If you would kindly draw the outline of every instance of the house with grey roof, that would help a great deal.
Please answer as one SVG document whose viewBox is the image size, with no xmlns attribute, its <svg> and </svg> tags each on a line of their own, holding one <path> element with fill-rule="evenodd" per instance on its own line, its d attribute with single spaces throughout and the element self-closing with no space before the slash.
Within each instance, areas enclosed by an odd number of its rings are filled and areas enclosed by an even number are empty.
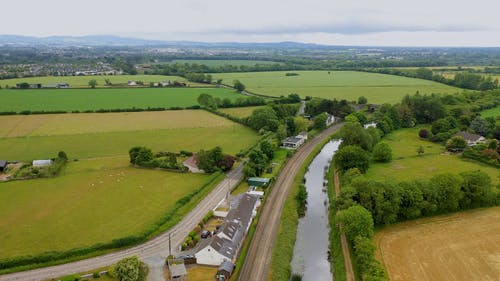
<svg viewBox="0 0 500 281">
<path fill-rule="evenodd" d="M 217 281 L 224 281 L 229 280 L 234 270 L 235 266 L 233 263 L 229 262 L 223 262 L 219 267 L 215 277 Z"/>
<path fill-rule="evenodd" d="M 231 262 L 235 260 L 250 226 L 253 218 L 256 214 L 256 209 L 258 206 L 260 201 L 258 197 L 246 193 L 241 195 L 237 199 L 237 205 L 229 211 L 218 233 L 211 238 L 212 240 L 208 245 L 200 249 L 195 255 L 198 264 L 211 265 L 217 266 L 226 261 Z"/>
<path fill-rule="evenodd" d="M 4 172 L 6 170 L 7 166 L 7 164 L 8 164 L 6 160 L 0 160 L 0 172 Z"/>
<path fill-rule="evenodd" d="M 467 145 L 470 146 L 474 146 L 478 144 L 485 143 L 487 139 L 480 135 L 469 133 L 465 131 L 462 131 L 457 133 L 456 132 L 455 136 L 460 136 L 464 138 L 467 142 Z"/>
</svg>

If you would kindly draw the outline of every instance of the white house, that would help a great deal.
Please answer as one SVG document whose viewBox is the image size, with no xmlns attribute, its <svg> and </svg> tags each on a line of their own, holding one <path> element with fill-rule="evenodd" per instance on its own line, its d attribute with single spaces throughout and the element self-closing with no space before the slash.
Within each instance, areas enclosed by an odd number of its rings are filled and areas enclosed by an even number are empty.
<svg viewBox="0 0 500 281">
<path fill-rule="evenodd" d="M 42 167 L 51 166 L 52 164 L 52 160 L 34 160 L 32 163 L 33 166 L 36 167 Z"/>
<path fill-rule="evenodd" d="M 332 115 L 327 113 L 327 117 L 326 124 L 327 127 L 331 125 L 335 122 L 335 117 Z"/>
<path fill-rule="evenodd" d="M 211 265 L 216 266 L 220 265 L 223 261 L 232 261 L 235 256 L 236 252 L 236 246 L 229 240 L 215 235 L 211 243 L 196 253 L 195 256 L 198 264 Z"/>
<path fill-rule="evenodd" d="M 136 81 L 128 81 L 128 86 L 137 86 L 137 85 Z"/>
</svg>

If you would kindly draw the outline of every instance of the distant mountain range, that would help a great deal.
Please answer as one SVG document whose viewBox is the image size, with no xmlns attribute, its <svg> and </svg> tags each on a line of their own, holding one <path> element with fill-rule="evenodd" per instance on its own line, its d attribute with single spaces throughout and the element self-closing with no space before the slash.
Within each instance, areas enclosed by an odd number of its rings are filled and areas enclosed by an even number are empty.
<svg viewBox="0 0 500 281">
<path fill-rule="evenodd" d="M 126 37 L 103 35 L 75 36 L 61 36 L 39 37 L 15 35 L 0 35 L 0 45 L 14 45 L 35 46 L 39 45 L 60 46 L 147 46 L 171 46 L 210 47 L 229 48 L 233 47 L 244 48 L 288 48 L 303 49 L 326 48 L 331 48 L 333 46 L 292 42 L 264 43 L 243 43 L 229 42 L 213 43 L 182 41 L 172 41 L 152 40 Z"/>
</svg>

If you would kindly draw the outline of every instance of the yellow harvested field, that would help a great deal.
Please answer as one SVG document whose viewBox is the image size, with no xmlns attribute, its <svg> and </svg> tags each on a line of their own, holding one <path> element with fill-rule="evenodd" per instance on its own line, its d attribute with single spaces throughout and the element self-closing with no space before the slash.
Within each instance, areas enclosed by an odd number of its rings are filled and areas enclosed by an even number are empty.
<svg viewBox="0 0 500 281">
<path fill-rule="evenodd" d="M 392 281 L 437 281 L 446 280 L 459 281 L 482 280 L 500 280 L 500 207 L 476 210 L 448 215 L 411 221 L 386 228 L 376 234 L 377 256 L 385 266 Z"/>
<path fill-rule="evenodd" d="M 65 135 L 111 132 L 142 131 L 164 129 L 225 127 L 233 126 L 234 123 L 226 119 L 201 110 L 180 110 L 178 111 L 138 112 L 114 113 L 63 114 L 23 115 L 0 116 L 0 137 L 5 138 L 31 136 L 42 136 Z"/>
<path fill-rule="evenodd" d="M 256 109 L 264 107 L 265 106 L 253 106 L 251 107 L 245 107 L 233 108 L 229 108 L 219 109 L 219 111 L 236 117 L 241 118 L 249 117 L 253 112 Z"/>
</svg>

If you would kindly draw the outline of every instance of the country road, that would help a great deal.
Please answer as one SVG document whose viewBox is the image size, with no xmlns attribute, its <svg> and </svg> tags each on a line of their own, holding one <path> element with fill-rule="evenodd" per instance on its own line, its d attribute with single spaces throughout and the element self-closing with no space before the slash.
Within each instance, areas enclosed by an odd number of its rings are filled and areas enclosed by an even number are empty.
<svg viewBox="0 0 500 281">
<path fill-rule="evenodd" d="M 228 173 L 225 179 L 220 183 L 186 216 L 176 225 L 171 229 L 164 233 L 142 244 L 131 248 L 100 256 L 60 265 L 37 269 L 4 275 L 0 275 L 0 281 L 25 281 L 46 280 L 80 272 L 89 271 L 114 264 L 119 260 L 125 257 L 136 255 L 142 260 L 147 263 L 150 268 L 150 273 L 147 280 L 159 281 L 164 280 L 162 268 L 166 257 L 169 253 L 169 236 L 171 236 L 172 246 L 172 253 L 175 255 L 178 251 L 179 246 L 191 230 L 201 221 L 204 216 L 222 200 L 223 200 L 229 191 L 236 186 L 243 176 L 243 165 L 241 165 L 229 173 Z"/>
<path fill-rule="evenodd" d="M 316 146 L 331 135 L 343 125 L 337 124 L 328 128 L 313 139 L 309 141 L 295 153 L 293 157 L 288 162 L 279 175 L 264 205 L 254 236 L 252 240 L 238 280 L 243 281 L 266 281 L 271 261 L 274 244 L 277 236 L 280 224 L 280 220 L 284 204 L 288 194 L 292 186 L 294 179 L 303 163 Z"/>
</svg>

